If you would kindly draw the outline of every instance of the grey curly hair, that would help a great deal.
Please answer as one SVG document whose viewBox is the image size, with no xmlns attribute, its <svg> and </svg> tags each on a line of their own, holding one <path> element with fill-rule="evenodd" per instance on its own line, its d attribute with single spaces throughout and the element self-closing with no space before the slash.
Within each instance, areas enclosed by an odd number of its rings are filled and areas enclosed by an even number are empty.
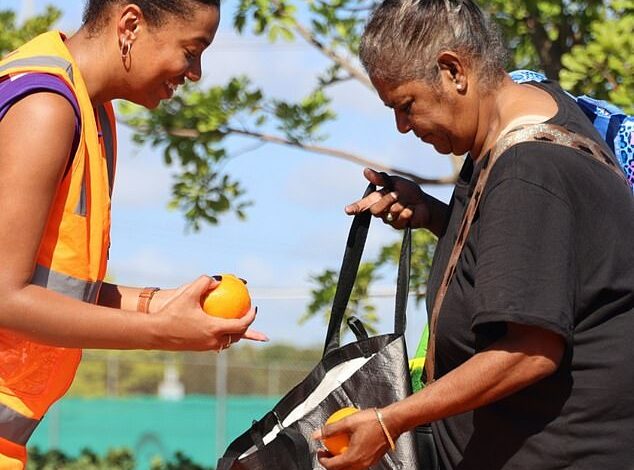
<svg viewBox="0 0 634 470">
<path fill-rule="evenodd" d="M 495 88 L 503 78 L 507 54 L 498 26 L 471 0 L 385 0 L 373 12 L 362 36 L 360 48 L 360 60 L 370 76 L 395 83 L 401 83 L 417 79 L 425 81 L 433 86 L 439 83 L 438 55 L 444 50 L 459 52 L 481 79 L 480 84 L 483 89 Z"/>
</svg>

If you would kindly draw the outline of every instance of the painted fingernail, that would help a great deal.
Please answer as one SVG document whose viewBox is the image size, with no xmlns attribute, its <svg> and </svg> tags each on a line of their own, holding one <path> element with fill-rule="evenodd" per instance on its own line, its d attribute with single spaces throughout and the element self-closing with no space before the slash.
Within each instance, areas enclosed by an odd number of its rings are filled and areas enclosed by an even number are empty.
<svg viewBox="0 0 634 470">
<path fill-rule="evenodd" d="M 213 279 L 219 282 L 222 281 L 222 276 L 220 275 L 215 275 L 211 277 L 213 278 Z"/>
<path fill-rule="evenodd" d="M 398 194 L 395 192 L 391 192 L 390 195 L 394 200 L 398 200 Z"/>
<path fill-rule="evenodd" d="M 241 278 L 239 278 L 241 282 L 242 280 L 243 284 L 247 285 L 248 283 L 245 279 Z"/>
<path fill-rule="evenodd" d="M 255 310 L 255 311 L 256 316 L 258 312 L 258 308 L 256 305 Z"/>
</svg>

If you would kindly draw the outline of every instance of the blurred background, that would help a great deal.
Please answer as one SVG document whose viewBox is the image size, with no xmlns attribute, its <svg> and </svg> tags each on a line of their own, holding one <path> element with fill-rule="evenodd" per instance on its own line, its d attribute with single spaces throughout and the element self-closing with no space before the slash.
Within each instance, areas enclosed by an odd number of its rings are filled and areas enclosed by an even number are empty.
<svg viewBox="0 0 634 470">
<path fill-rule="evenodd" d="M 112 243 L 108 278 L 123 285 L 175 287 L 204 274 L 234 273 L 246 279 L 259 314 L 254 327 L 272 338 L 267 345 L 241 343 L 222 353 L 181 354 L 150 352 L 86 351 L 72 389 L 47 415 L 31 440 L 31 468 L 212 468 L 228 444 L 305 376 L 319 360 L 338 271 L 351 219 L 345 215 L 342 207 L 358 198 L 367 186 L 361 172 L 365 165 L 416 179 L 426 191 L 447 202 L 462 158 L 439 155 L 412 136 L 397 133 L 391 113 L 375 95 L 356 58 L 359 34 L 376 0 L 223 0 L 221 27 L 213 44 L 203 56 L 204 79 L 152 113 L 119 102 L 119 156 L 113 203 Z M 632 113 L 634 0 L 595 2 L 571 0 L 481 0 L 481 5 L 497 18 L 511 50 L 508 69 L 531 68 L 559 80 L 567 90 L 607 99 Z M 375 333 L 392 330 L 394 288 L 400 233 L 375 222 L 371 230 L 362 267 L 348 313 L 360 317 Z M 0 0 L 0 55 L 43 31 L 56 28 L 70 34 L 79 29 L 84 3 L 76 0 Z M 406 340 L 412 355 L 426 321 L 425 281 L 435 242 L 429 232 L 416 232 Z"/>
</svg>

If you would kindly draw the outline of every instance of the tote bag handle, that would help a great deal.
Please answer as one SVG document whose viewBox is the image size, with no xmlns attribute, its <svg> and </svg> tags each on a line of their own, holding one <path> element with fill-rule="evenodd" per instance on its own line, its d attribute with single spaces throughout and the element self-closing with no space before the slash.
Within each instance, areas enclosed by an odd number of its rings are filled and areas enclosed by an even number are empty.
<svg viewBox="0 0 634 470">
<path fill-rule="evenodd" d="M 331 312 L 324 348 L 323 356 L 340 347 L 341 329 L 346 310 L 356 278 L 368 233 L 372 215 L 368 210 L 357 214 L 354 218 L 349 232 Z M 411 230 L 408 226 L 404 231 L 398 269 L 394 327 L 394 332 L 398 335 L 404 334 L 406 327 L 406 312 L 409 289 L 411 254 Z M 376 190 L 376 185 L 369 184 L 363 196 L 364 198 Z"/>
</svg>

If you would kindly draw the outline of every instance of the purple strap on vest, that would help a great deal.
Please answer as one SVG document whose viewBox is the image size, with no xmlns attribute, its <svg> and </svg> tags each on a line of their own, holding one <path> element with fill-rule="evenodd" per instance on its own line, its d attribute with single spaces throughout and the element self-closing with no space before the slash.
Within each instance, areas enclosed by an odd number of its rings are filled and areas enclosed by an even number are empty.
<svg viewBox="0 0 634 470">
<path fill-rule="evenodd" d="M 73 107 L 75 114 L 75 134 L 71 154 L 71 158 L 75 153 L 79 144 L 81 127 L 80 112 L 79 106 L 74 95 L 64 81 L 54 75 L 42 73 L 29 73 L 14 79 L 8 78 L 0 82 L 0 121 L 4 117 L 11 107 L 20 100 L 31 94 L 38 92 L 53 92 L 59 94 L 67 99 Z"/>
</svg>

